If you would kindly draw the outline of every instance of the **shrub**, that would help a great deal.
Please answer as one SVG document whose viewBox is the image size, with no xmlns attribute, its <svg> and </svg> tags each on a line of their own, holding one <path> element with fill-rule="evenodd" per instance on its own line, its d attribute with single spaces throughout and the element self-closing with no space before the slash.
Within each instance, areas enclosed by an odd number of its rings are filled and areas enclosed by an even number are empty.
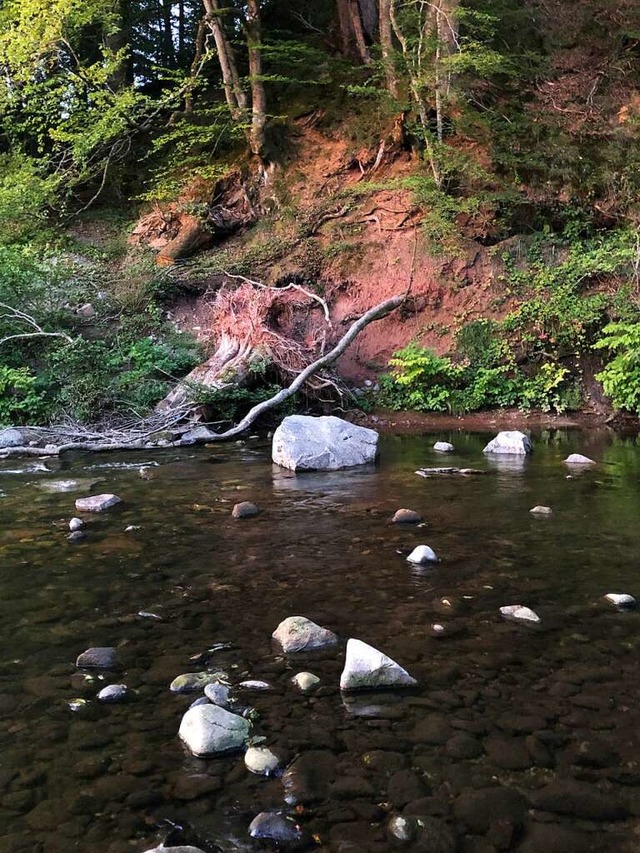
<svg viewBox="0 0 640 853">
<path fill-rule="evenodd" d="M 595 378 L 602 383 L 605 393 L 610 397 L 615 408 L 627 410 L 640 415 L 640 323 L 624 323 L 612 323 L 603 328 L 603 337 L 594 344 L 593 348 L 599 350 L 607 350 L 614 355 Z"/>
</svg>

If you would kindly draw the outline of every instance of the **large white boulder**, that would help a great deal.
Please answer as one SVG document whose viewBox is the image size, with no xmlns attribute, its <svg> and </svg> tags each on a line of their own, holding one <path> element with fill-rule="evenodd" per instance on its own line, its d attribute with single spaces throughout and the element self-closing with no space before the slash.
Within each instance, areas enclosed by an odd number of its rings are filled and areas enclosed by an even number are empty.
<svg viewBox="0 0 640 853">
<path fill-rule="evenodd" d="M 310 651 L 323 648 L 327 646 L 334 645 L 338 642 L 337 636 L 329 630 L 318 625 L 305 617 L 299 616 L 291 616 L 281 622 L 271 636 L 281 647 L 285 653 L 293 653 L 303 651 Z"/>
<path fill-rule="evenodd" d="M 502 431 L 486 445 L 483 451 L 486 454 L 499 454 L 524 456 L 532 452 L 533 448 L 531 441 L 525 434 L 519 431 Z"/>
<path fill-rule="evenodd" d="M 361 465 L 373 462 L 377 453 L 378 433 L 373 430 L 354 425 L 334 416 L 314 417 L 296 415 L 285 418 L 274 433 L 272 447 L 272 458 L 275 463 L 293 471 L 304 470 L 333 470 Z"/>
<path fill-rule="evenodd" d="M 417 681 L 397 663 L 389 657 L 371 646 L 357 639 L 349 639 L 347 643 L 345 664 L 340 680 L 340 689 L 346 691 L 364 689 L 403 687 L 416 685 Z"/>
<path fill-rule="evenodd" d="M 251 724 L 243 717 L 233 714 L 217 705 L 207 704 L 189 708 L 183 716 L 179 730 L 179 736 L 195 756 L 204 756 L 222 753 L 242 748 L 248 738 Z"/>
</svg>

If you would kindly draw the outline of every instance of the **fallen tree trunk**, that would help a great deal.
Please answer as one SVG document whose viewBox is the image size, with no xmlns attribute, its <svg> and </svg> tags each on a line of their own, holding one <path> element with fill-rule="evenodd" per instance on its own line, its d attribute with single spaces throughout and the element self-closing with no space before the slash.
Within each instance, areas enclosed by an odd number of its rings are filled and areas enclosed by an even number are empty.
<svg viewBox="0 0 640 853">
<path fill-rule="evenodd" d="M 288 387 L 282 389 L 272 397 L 254 406 L 237 425 L 221 433 L 207 432 L 197 437 L 177 440 L 171 443 L 172 447 L 177 447 L 228 440 L 247 430 L 262 414 L 278 406 L 291 397 L 314 375 L 337 360 L 362 330 L 372 322 L 383 318 L 399 307 L 406 300 L 406 293 L 387 300 L 372 308 L 353 323 L 345 334 L 330 351 L 310 364 L 298 374 Z M 136 431 L 132 430 L 131 440 L 102 440 L 97 438 L 93 440 L 64 442 L 58 445 L 48 444 L 44 447 L 27 446 L 6 448 L 0 451 L 0 459 L 17 456 L 53 456 L 69 451 L 120 451 L 140 449 L 149 450 L 145 442 L 151 431 L 160 431 L 163 427 L 156 424 L 146 429 L 144 421 Z M 196 403 L 191 408 L 183 403 L 179 418 L 184 421 L 197 407 Z M 173 412 L 173 425 L 179 419 Z"/>
</svg>

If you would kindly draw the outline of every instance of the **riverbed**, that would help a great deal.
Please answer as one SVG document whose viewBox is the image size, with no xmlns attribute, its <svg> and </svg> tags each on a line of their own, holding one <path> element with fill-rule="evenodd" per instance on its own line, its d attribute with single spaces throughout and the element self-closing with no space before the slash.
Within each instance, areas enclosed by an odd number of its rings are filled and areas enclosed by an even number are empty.
<svg viewBox="0 0 640 853">
<path fill-rule="evenodd" d="M 639 594 L 640 449 L 637 439 L 601 430 L 548 429 L 532 433 L 535 450 L 529 459 L 490 460 L 481 451 L 492 434 L 448 430 L 420 435 L 383 435 L 378 465 L 344 472 L 293 474 L 271 464 L 269 442 L 262 438 L 208 448 L 2 461 L 0 472 L 0 852 L 146 851 L 165 839 L 194 843 L 206 851 L 264 850 L 247 832 L 251 821 L 261 810 L 282 810 L 307 832 L 311 849 L 351 853 L 405 849 L 472 852 L 637 851 L 640 809 L 638 649 L 640 614 L 617 611 L 602 599 L 607 592 Z M 254 734 L 302 763 L 299 800 L 286 804 L 281 779 L 250 774 L 240 753 L 212 759 L 193 758 L 176 736 L 182 715 L 197 695 L 172 695 L 168 686 L 178 674 L 203 669 L 190 659 L 218 644 L 229 645 L 212 654 L 207 666 L 227 672 L 232 685 L 254 678 L 270 684 L 270 691 L 243 691 L 243 703 L 255 709 Z M 391 656 L 419 681 L 412 690 L 348 698 L 338 688 L 346 638 L 358 638 Z M 311 655 L 283 655 L 270 639 L 277 624 L 290 615 L 303 615 L 339 634 L 339 646 Z M 123 502 L 104 513 L 86 516 L 85 539 L 71 543 L 68 526 L 77 496 L 115 492 Z M 113 672 L 79 672 L 74 662 L 83 649 L 115 646 L 120 668 Z M 420 816 L 423 834 L 403 844 L 390 833 L 390 819 L 401 814 Z M 502 620 L 500 606 L 526 604 L 542 619 L 536 628 Z M 415 469 L 443 465 L 483 469 L 483 475 L 418 477 Z M 121 704 L 103 705 L 94 697 L 108 683 L 126 683 L 131 697 Z M 409 565 L 405 556 L 418 544 L 430 544 L 440 561 L 426 568 Z M 304 669 L 321 678 L 318 690 L 301 695 L 290 679 Z M 389 520 L 400 506 L 418 511 L 424 525 L 394 526 Z M 259 505 L 260 515 L 235 521 L 231 507 L 244 499 Z M 570 470 L 562 460 L 572 452 L 588 454 L 598 465 Z M 451 441 L 457 450 L 445 458 L 432 449 L 435 440 Z M 530 514 L 536 504 L 552 507 L 551 516 Z"/>
</svg>

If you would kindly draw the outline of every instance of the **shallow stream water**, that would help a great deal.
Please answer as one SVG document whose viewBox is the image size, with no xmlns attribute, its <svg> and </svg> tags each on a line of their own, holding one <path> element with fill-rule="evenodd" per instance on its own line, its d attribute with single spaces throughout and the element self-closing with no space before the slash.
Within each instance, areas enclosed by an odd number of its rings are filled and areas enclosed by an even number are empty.
<svg viewBox="0 0 640 853">
<path fill-rule="evenodd" d="M 195 843 L 206 851 L 262 850 L 247 834 L 248 824 L 259 811 L 281 808 L 309 832 L 312 849 L 350 853 L 407 849 L 444 853 L 632 851 L 640 850 L 639 680 L 640 613 L 617 612 L 602 600 L 606 592 L 640 593 L 640 445 L 604 431 L 534 433 L 535 453 L 524 462 L 492 462 L 481 455 L 489 435 L 457 433 L 383 438 L 377 467 L 334 473 L 292 474 L 271 465 L 268 442 L 260 440 L 216 448 L 115 455 L 69 455 L 59 460 L 5 460 L 0 467 L 0 852 L 145 851 L 165 839 Z M 191 757 L 176 736 L 182 715 L 196 696 L 172 695 L 167 686 L 177 674 L 202 669 L 189 659 L 218 642 L 232 646 L 214 654 L 208 666 L 227 671 L 234 685 L 246 678 L 267 680 L 273 689 L 242 696 L 260 714 L 254 732 L 303 762 L 297 804 L 285 804 L 281 780 L 251 775 L 239 754 L 207 760 Z M 271 632 L 289 615 L 305 615 L 344 638 L 356 637 L 391 655 L 420 682 L 412 691 L 344 698 L 337 687 L 345 650 L 285 657 L 271 644 Z M 123 504 L 87 519 L 85 541 L 70 543 L 67 525 L 77 496 L 117 492 Z M 92 646 L 116 646 L 121 670 L 87 679 L 74 665 L 77 654 Z M 543 620 L 537 629 L 500 620 L 499 606 L 519 603 L 532 607 Z M 401 813 L 422 817 L 419 837 L 402 844 L 389 833 L 389 819 Z M 443 465 L 483 468 L 487 476 L 419 478 L 416 468 Z M 126 683 L 133 695 L 125 704 L 101 705 L 94 696 L 107 683 Z M 441 561 L 431 569 L 412 567 L 404 557 L 415 545 L 432 545 Z M 322 679 L 319 691 L 303 696 L 290 685 L 292 675 L 310 669 Z M 586 453 L 600 462 L 594 469 L 571 473 L 562 461 L 570 452 Z M 400 506 L 420 511 L 423 527 L 398 527 L 388 522 Z M 230 508 L 242 499 L 260 506 L 259 517 L 235 521 Z M 452 440 L 457 452 L 444 457 L 432 450 L 435 439 Z M 554 508 L 547 518 L 529 514 L 539 503 Z M 75 491 L 50 491 L 62 480 L 75 480 Z M 88 702 L 74 713 L 68 704 L 79 697 Z M 433 623 L 444 625 L 445 635 L 434 637 Z"/>
</svg>

